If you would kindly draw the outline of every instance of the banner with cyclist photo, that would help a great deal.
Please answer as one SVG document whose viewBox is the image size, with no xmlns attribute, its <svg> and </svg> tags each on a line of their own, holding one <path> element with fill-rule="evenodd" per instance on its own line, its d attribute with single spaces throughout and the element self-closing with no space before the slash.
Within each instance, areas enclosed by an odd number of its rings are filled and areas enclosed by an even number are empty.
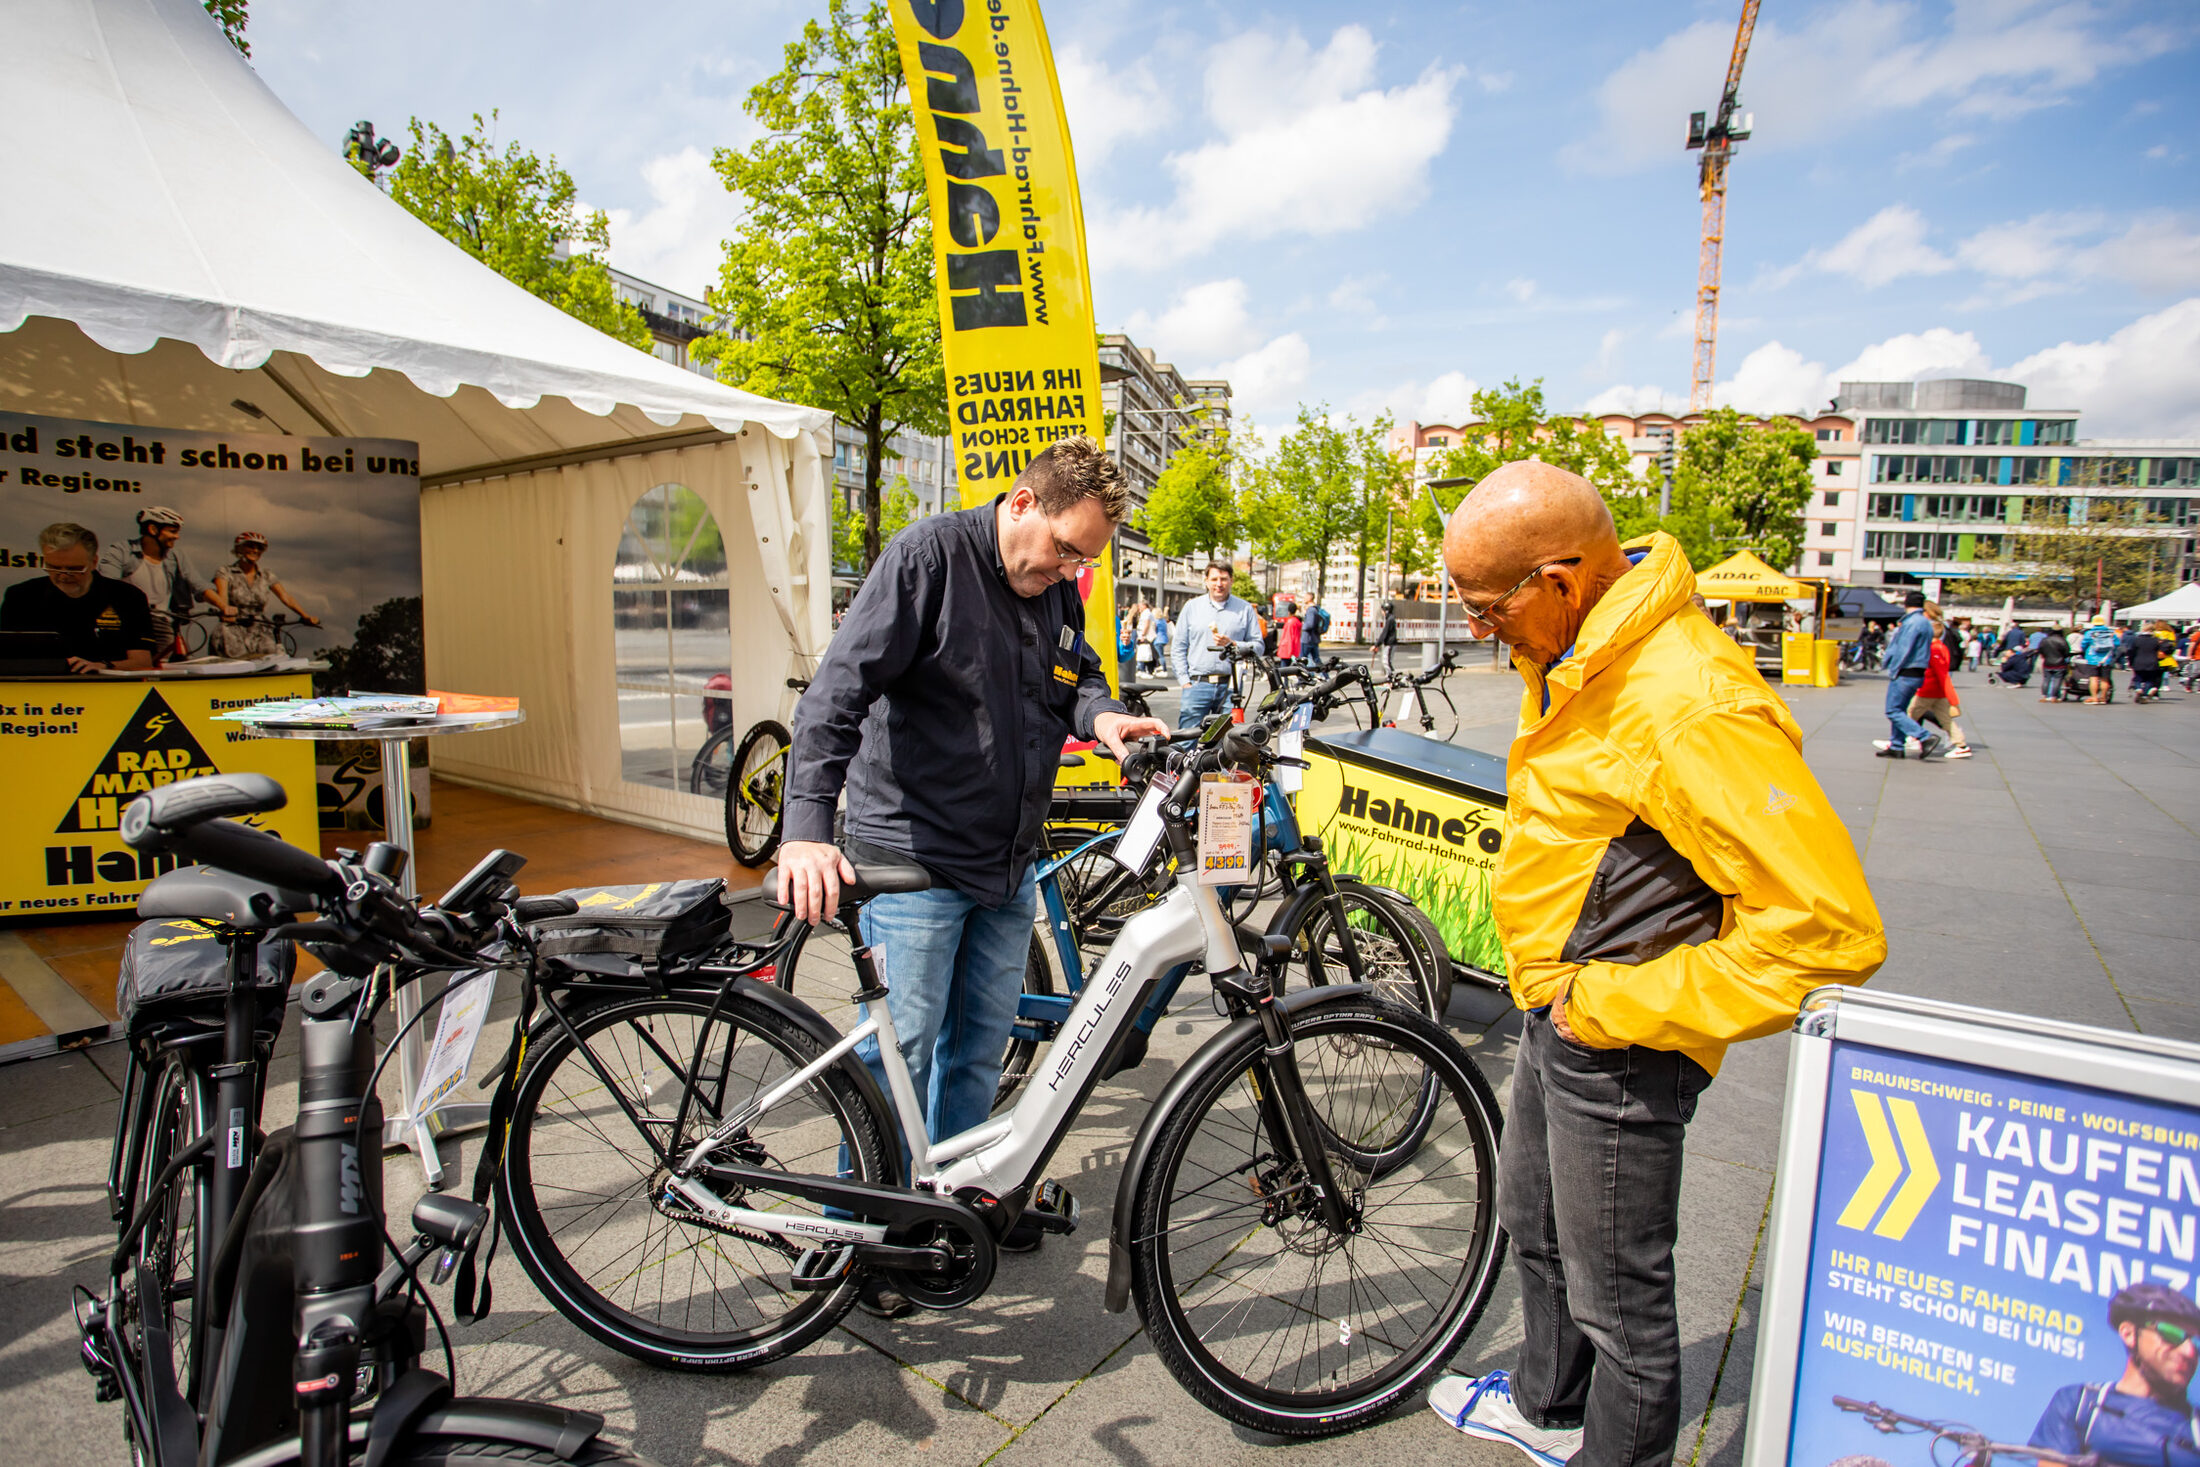
<svg viewBox="0 0 2200 1467">
<path fill-rule="evenodd" d="M 1865 991 L 1805 1020 L 1791 1080 L 1781 1182 L 1773 1239 L 1759 1386 L 1778 1407 L 1753 1427 L 1748 1460 L 1813 1467 L 1869 1461 L 1911 1467 L 1961 1460 L 2200 1464 L 2200 1431 L 2189 1396 L 2200 1345 L 2200 1048 L 2111 1034 L 1935 1004 L 1914 1033 L 1861 1031 L 1860 1023 L 1889 1024 L 1881 1007 L 1928 1008 Z M 1985 1045 L 2022 1026 L 2039 1030 L 2032 1052 L 1997 1054 Z M 1816 1157 L 1797 1151 L 1797 1135 L 1816 1130 Z"/>
<path fill-rule="evenodd" d="M 44 571 L 41 540 L 54 525 L 79 525 L 97 537 L 97 574 L 132 585 L 146 597 L 160 660 L 247 660 L 298 654 L 330 661 L 339 679 L 378 691 L 416 691 L 422 672 L 417 444 L 400 440 L 291 437 L 275 433 L 212 433 L 0 413 L 0 573 L 7 589 L 28 582 L 2 631 L 31 631 Z"/>
</svg>

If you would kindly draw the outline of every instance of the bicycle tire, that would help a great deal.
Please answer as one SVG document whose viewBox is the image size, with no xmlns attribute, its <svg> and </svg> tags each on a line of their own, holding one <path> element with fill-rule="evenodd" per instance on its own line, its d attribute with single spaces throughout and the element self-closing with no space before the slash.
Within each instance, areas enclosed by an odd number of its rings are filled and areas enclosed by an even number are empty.
<svg viewBox="0 0 2200 1467">
<path fill-rule="evenodd" d="M 151 1205 L 159 1209 L 139 1236 L 128 1281 L 137 1328 L 132 1347 L 143 1367 L 148 1345 L 143 1326 L 155 1318 L 168 1333 L 175 1380 L 188 1400 L 197 1397 L 196 1282 L 214 1243 L 209 1216 L 211 1197 L 204 1164 L 185 1167 L 159 1198 L 149 1190 L 174 1156 L 213 1124 L 213 1090 L 202 1070 L 181 1055 L 170 1055 L 155 1078 L 137 1174 L 130 1185 L 134 1212 Z M 162 1292 L 159 1299 L 142 1298 L 138 1290 L 139 1280 L 148 1280 Z"/>
<path fill-rule="evenodd" d="M 664 1167 L 625 1107 L 653 1129 L 669 1153 L 693 1144 L 710 1125 L 823 1052 L 809 1034 L 774 1009 L 734 992 L 713 1008 L 711 996 L 678 994 L 607 1005 L 554 1030 L 531 1054 L 515 1092 L 507 1159 L 499 1181 L 500 1207 L 521 1265 L 552 1305 L 595 1339 L 639 1360 L 686 1371 L 742 1371 L 796 1353 L 833 1326 L 856 1299 L 854 1274 L 831 1290 L 796 1293 L 784 1284 L 798 1251 L 793 1245 L 706 1225 L 661 1206 Z M 883 1139 L 896 1134 L 844 1072 L 835 1067 L 773 1109 L 729 1152 L 747 1163 L 875 1180 L 885 1176 Z M 716 1084 L 717 1095 L 690 1108 L 687 1135 L 670 1136 L 700 1027 L 707 1022 L 725 1030 L 723 1039 L 704 1032 L 705 1080 Z M 817 1212 L 816 1204 L 775 1195 L 774 1208 Z M 618 1087 L 626 1107 L 610 1096 L 607 1081 Z M 730 1300 L 721 1273 L 733 1276 Z"/>
<path fill-rule="evenodd" d="M 731 758 L 729 751 L 733 731 L 729 725 L 712 734 L 698 750 L 691 763 L 687 785 L 691 793 L 721 799 L 730 781 Z"/>
<path fill-rule="evenodd" d="M 1009 1104 L 1032 1070 L 1040 1053 L 1051 1043 L 1051 1034 L 1026 1037 L 1012 1033 L 1004 1053 L 1002 1069 L 992 1107 L 996 1113 Z M 1053 972 L 1040 929 L 1035 928 L 1031 936 L 1021 991 L 1026 994 L 1051 995 L 1055 992 Z"/>
<path fill-rule="evenodd" d="M 1384 1416 L 1443 1369 L 1482 1316 L 1499 1278 L 1505 1246 L 1495 1207 L 1501 1116 L 1485 1078 L 1457 1042 L 1424 1017 L 1380 1004 L 1332 1004 L 1292 1017 L 1293 1041 L 1310 1106 L 1331 1134 L 1355 1129 L 1354 1117 L 1417 1100 L 1432 1080 L 1445 1116 L 1426 1130 L 1412 1153 L 1379 1177 L 1333 1154 L 1334 1178 L 1358 1215 L 1352 1232 L 1331 1235 L 1270 1137 L 1258 1077 L 1264 1041 L 1257 1029 L 1240 1030 L 1222 1055 L 1194 1057 L 1196 1079 L 1173 1099 L 1132 1188 L 1131 1280 L 1142 1320 L 1164 1366 L 1203 1405 L 1239 1425 L 1284 1437 L 1321 1437 L 1347 1431 Z M 1325 1276 L 1344 1275 L 1325 1293 Z"/>
<path fill-rule="evenodd" d="M 1309 986 L 1368 981 L 1378 998 L 1440 1020 L 1449 996 L 1448 988 L 1439 993 L 1433 959 L 1425 953 L 1425 936 L 1375 889 L 1349 876 L 1334 877 L 1360 962 L 1360 976 L 1356 976 L 1333 929 L 1333 918 L 1327 901 L 1311 904 L 1288 935 L 1294 945 L 1291 965 L 1304 971 Z"/>
<path fill-rule="evenodd" d="M 1456 985 L 1456 969 L 1441 932 L 1429 915 L 1403 893 L 1390 888 L 1368 884 L 1365 890 L 1388 903 L 1413 931 L 1430 975 L 1430 1013 L 1441 1020 L 1448 1011 L 1449 1002 Z"/>
<path fill-rule="evenodd" d="M 751 726 L 744 734 L 730 766 L 725 792 L 725 829 L 729 849 L 739 863 L 752 868 L 766 863 L 777 850 L 783 830 L 784 751 L 791 745 L 791 736 L 784 726 L 770 719 Z"/>
</svg>

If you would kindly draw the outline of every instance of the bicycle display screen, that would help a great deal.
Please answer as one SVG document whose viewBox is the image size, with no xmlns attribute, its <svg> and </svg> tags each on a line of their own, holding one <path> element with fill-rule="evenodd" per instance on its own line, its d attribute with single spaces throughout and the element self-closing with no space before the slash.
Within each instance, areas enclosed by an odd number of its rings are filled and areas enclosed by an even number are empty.
<svg viewBox="0 0 2200 1467">
<path fill-rule="evenodd" d="M 1148 787 L 1116 843 L 1111 856 L 1116 862 L 1134 875 L 1144 874 L 1163 835 L 1161 808 L 1168 786 L 1157 778 Z"/>
</svg>

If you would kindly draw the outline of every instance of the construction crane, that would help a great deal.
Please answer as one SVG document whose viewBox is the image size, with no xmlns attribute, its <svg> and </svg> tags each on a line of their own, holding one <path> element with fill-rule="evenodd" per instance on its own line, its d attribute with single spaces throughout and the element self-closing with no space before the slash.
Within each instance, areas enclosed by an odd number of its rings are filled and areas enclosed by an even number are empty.
<svg viewBox="0 0 2200 1467">
<path fill-rule="evenodd" d="M 1721 277 L 1727 171 L 1733 145 L 1750 137 L 1753 115 L 1739 112 L 1739 85 L 1761 0 L 1745 0 L 1717 114 L 1708 124 L 1706 112 L 1691 113 L 1686 147 L 1702 150 L 1699 173 L 1702 220 L 1690 411 L 1709 410 L 1714 379 L 1718 302 Z"/>
</svg>

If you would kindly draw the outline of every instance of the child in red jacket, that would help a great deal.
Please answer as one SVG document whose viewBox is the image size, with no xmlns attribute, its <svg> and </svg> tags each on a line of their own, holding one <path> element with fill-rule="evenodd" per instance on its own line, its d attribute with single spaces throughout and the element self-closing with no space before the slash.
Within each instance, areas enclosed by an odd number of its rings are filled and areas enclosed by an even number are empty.
<svg viewBox="0 0 2200 1467">
<path fill-rule="evenodd" d="M 1935 635 L 1930 647 L 1928 666 L 1919 690 L 1909 704 L 1909 717 L 1918 721 L 1929 715 L 1946 730 L 1951 743 L 1943 757 L 1953 759 L 1972 757 L 1973 753 L 1958 723 L 1960 708 L 1948 679 L 1951 661 L 1947 646 L 1940 639 L 1944 624 L 1943 615 L 1937 603 L 1930 603 L 1924 608 Z"/>
</svg>

